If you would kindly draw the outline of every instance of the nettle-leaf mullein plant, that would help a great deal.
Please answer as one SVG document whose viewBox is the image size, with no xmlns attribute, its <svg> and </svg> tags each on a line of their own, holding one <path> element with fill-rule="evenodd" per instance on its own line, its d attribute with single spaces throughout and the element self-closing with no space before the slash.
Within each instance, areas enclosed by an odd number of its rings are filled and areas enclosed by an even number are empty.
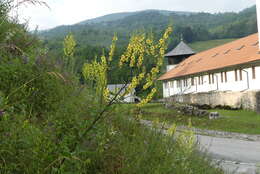
<svg viewBox="0 0 260 174">
<path fill-rule="evenodd" d="M 151 100 L 157 91 L 157 89 L 153 87 L 156 80 L 157 80 L 160 71 L 161 65 L 162 67 L 166 48 L 167 48 L 167 41 L 171 32 L 172 32 L 172 28 L 168 27 L 162 37 L 158 42 L 155 42 L 153 36 L 142 33 L 140 34 L 134 34 L 131 38 L 129 43 L 125 51 L 121 57 L 118 63 L 118 68 L 124 68 L 129 70 L 130 72 L 129 78 L 124 81 L 124 86 L 118 90 L 114 97 L 111 97 L 110 92 L 107 86 L 108 79 L 107 78 L 109 72 L 112 67 L 111 67 L 116 46 L 116 42 L 118 38 L 114 36 L 108 57 L 103 55 L 100 59 L 96 59 L 90 63 L 86 63 L 83 67 L 83 74 L 87 84 L 91 84 L 91 86 L 95 89 L 97 97 L 100 103 L 102 103 L 101 110 L 111 105 L 116 101 L 131 93 L 138 85 L 142 85 L 142 89 L 145 90 L 150 89 L 150 93 L 137 104 L 136 107 L 139 108 L 143 106 Z M 150 59 L 148 58 L 154 57 L 156 61 L 154 67 L 150 70 L 146 70 L 144 65 L 145 59 Z"/>
</svg>

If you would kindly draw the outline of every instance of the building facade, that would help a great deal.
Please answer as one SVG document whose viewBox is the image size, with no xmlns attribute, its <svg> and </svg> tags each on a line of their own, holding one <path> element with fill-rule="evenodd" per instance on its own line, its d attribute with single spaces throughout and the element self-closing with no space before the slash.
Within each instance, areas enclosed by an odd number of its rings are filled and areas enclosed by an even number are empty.
<svg viewBox="0 0 260 174">
<path fill-rule="evenodd" d="M 204 94 L 206 93 L 210 94 L 217 93 L 235 93 L 240 92 L 242 93 L 260 90 L 260 57 L 258 37 L 257 33 L 224 45 L 196 54 L 195 53 L 187 55 L 185 51 L 182 53 L 185 59 L 179 62 L 170 60 L 165 74 L 158 79 L 163 81 L 163 94 L 165 98 L 183 95 L 190 95 L 195 94 L 198 98 L 200 93 Z M 179 55 L 178 49 L 174 49 L 171 54 L 175 53 Z M 242 100 L 236 102 L 238 103 L 243 100 L 239 98 L 236 100 Z M 177 59 L 177 57 L 171 57 L 171 59 Z M 229 105 L 229 103 L 225 101 L 225 105 Z M 179 64 L 170 64 L 177 62 Z M 184 49 L 191 53 L 188 49 Z M 166 58 L 168 58 L 168 54 L 166 54 Z M 200 101 L 196 99 L 196 103 Z M 198 103 L 201 104 L 208 104 L 206 103 Z"/>
<path fill-rule="evenodd" d="M 210 73 L 200 74 L 191 77 L 187 77 L 178 79 L 171 79 L 164 81 L 163 86 L 163 93 L 165 98 L 175 95 L 194 93 L 216 92 L 219 91 L 235 91 L 233 92 L 241 91 L 256 90 L 260 90 L 260 64 L 251 64 L 253 65 L 248 64 L 243 67 L 237 67 L 237 69 L 230 68 L 230 70 L 224 69 L 220 72 L 215 71 Z"/>
</svg>

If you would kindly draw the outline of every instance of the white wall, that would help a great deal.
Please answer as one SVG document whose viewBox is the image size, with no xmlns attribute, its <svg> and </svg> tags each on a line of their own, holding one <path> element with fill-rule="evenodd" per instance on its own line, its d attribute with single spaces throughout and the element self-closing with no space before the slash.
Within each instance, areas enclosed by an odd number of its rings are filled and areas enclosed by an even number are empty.
<svg viewBox="0 0 260 174">
<path fill-rule="evenodd" d="M 240 81 L 240 74 L 238 69 L 237 74 L 238 79 L 236 82 L 235 77 L 235 70 L 225 72 L 227 73 L 227 82 L 225 82 L 225 75 L 223 72 L 223 77 L 224 82 L 221 82 L 221 73 L 215 73 L 214 76 L 214 84 L 209 84 L 209 79 L 208 75 L 204 75 L 203 78 L 203 84 L 199 84 L 198 76 L 193 78 L 196 80 L 194 86 L 191 85 L 191 78 L 188 78 L 187 81 L 188 85 L 184 86 L 184 81 L 182 78 L 181 82 L 181 86 L 177 87 L 177 80 L 173 80 L 165 81 L 163 85 L 163 91 L 164 97 L 168 97 L 173 95 L 182 94 L 197 93 L 215 91 L 245 91 L 256 90 L 260 90 L 260 66 L 256 66 L 258 67 L 255 67 L 256 79 L 253 79 L 252 68 L 246 68 L 242 70 L 242 75 L 243 79 L 244 80 Z M 249 82 L 249 89 L 248 86 L 248 80 Z"/>
<path fill-rule="evenodd" d="M 135 97 L 134 92 L 133 92 L 129 94 L 124 97 L 124 102 L 129 103 L 134 103 L 135 101 Z"/>
<path fill-rule="evenodd" d="M 168 72 L 177 66 L 177 64 L 175 65 L 167 65 L 167 69 L 166 67 L 167 71 Z"/>
</svg>

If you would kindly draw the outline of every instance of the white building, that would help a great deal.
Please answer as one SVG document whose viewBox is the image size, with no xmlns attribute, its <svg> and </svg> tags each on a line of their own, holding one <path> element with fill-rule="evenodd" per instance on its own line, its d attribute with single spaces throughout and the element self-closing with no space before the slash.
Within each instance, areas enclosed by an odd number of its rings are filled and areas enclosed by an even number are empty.
<svg viewBox="0 0 260 174">
<path fill-rule="evenodd" d="M 112 97 L 116 94 L 121 90 L 120 95 L 121 93 L 121 95 L 125 93 L 126 89 L 129 85 L 121 84 L 111 84 L 107 86 L 109 87 L 108 88 L 111 94 L 111 98 Z M 135 90 L 132 91 L 132 92 L 122 98 L 117 99 L 121 102 L 132 103 L 133 103 L 136 101 L 134 100 L 138 98 L 135 95 Z"/>
<path fill-rule="evenodd" d="M 167 68 L 168 71 L 158 79 L 163 81 L 163 93 L 165 98 L 172 96 L 190 94 L 192 94 L 222 92 L 235 92 L 256 91 L 260 90 L 260 57 L 258 37 L 257 33 L 243 38 L 200 53 L 196 54 L 182 42 L 176 49 L 165 55 L 168 59 L 169 64 Z"/>
</svg>

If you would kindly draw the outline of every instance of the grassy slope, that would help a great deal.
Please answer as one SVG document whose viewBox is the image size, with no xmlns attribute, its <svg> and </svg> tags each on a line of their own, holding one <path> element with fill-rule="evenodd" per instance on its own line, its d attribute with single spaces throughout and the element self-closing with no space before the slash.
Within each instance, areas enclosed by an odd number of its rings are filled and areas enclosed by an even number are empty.
<svg viewBox="0 0 260 174">
<path fill-rule="evenodd" d="M 237 39 L 221 39 L 219 40 L 215 40 L 203 41 L 195 42 L 188 45 L 194 50 L 194 51 L 199 52 L 213 48 L 224 44 L 235 40 Z"/>
<path fill-rule="evenodd" d="M 162 104 L 150 104 L 143 108 L 144 113 L 142 118 L 151 120 L 158 119 L 161 121 L 165 121 L 171 123 L 175 122 L 179 125 L 187 125 L 190 118 L 193 126 L 198 128 L 216 130 L 234 132 L 240 133 L 255 134 L 260 134 L 260 115 L 252 111 L 239 110 L 235 111 L 223 110 L 211 110 L 219 112 L 222 116 L 222 118 L 215 120 L 210 120 L 206 118 L 191 117 L 183 115 L 174 110 L 170 109 L 166 109 Z"/>
</svg>

